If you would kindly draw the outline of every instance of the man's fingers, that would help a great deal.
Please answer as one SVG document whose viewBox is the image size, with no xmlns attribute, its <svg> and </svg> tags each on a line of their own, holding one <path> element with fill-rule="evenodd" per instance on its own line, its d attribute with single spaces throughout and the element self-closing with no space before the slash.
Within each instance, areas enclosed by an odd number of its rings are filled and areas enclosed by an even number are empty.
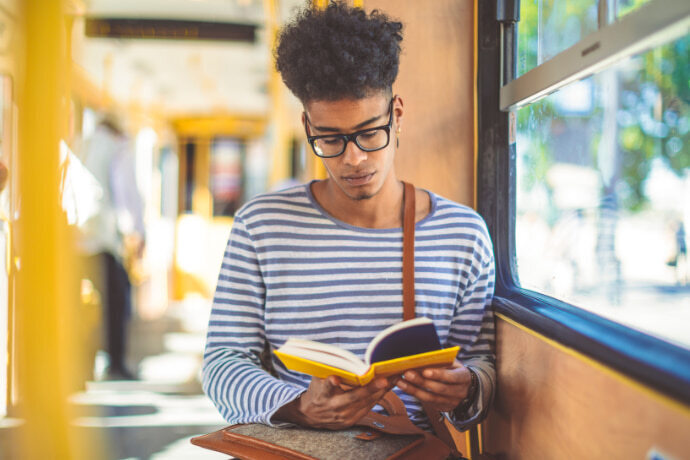
<svg viewBox="0 0 690 460">
<path fill-rule="evenodd" d="M 313 378 L 308 390 L 300 399 L 302 404 L 307 426 L 335 429 L 351 426 L 367 414 L 394 385 L 396 378 L 378 378 L 365 386 L 352 388 L 342 383 L 341 379 L 331 376 L 325 379 Z"/>
<path fill-rule="evenodd" d="M 406 373 L 404 379 L 398 382 L 398 386 L 403 389 L 405 383 L 414 385 L 416 387 L 425 389 L 432 393 L 450 398 L 457 397 L 459 393 L 462 389 L 461 384 L 450 384 L 435 380 L 425 378 L 416 373 Z"/>
<path fill-rule="evenodd" d="M 340 379 L 335 376 L 329 376 L 328 378 L 324 379 L 315 378 L 317 377 L 312 378 L 312 384 L 318 392 L 322 394 L 325 397 L 332 397 L 342 392 L 340 388 Z"/>
<path fill-rule="evenodd" d="M 427 368 L 418 373 L 425 378 L 446 383 L 452 385 L 470 384 L 471 380 L 471 377 L 468 370 L 463 367 L 458 368 Z"/>
<path fill-rule="evenodd" d="M 454 407 L 458 404 L 457 398 L 456 398 L 442 394 L 432 392 L 428 389 L 422 388 L 410 382 L 404 381 L 401 380 L 398 385 L 402 390 L 411 395 L 414 396 L 421 401 L 445 406 Z"/>
<path fill-rule="evenodd" d="M 372 396 L 377 398 L 376 400 L 380 399 L 381 396 L 375 396 L 381 393 L 381 395 L 390 389 L 391 386 L 386 379 L 378 379 L 364 386 L 356 388 L 343 394 L 345 400 L 347 400 L 349 404 L 356 404 L 359 402 L 368 401 Z"/>
<path fill-rule="evenodd" d="M 352 424 L 355 424 L 368 414 L 373 406 L 373 405 L 370 407 L 366 407 L 359 410 L 354 413 L 351 420 Z"/>
<path fill-rule="evenodd" d="M 394 385 L 387 379 L 381 378 L 371 382 L 367 385 L 357 389 L 349 393 L 352 397 L 351 402 L 354 408 L 362 407 L 367 409 L 367 411 L 377 403 Z"/>
<path fill-rule="evenodd" d="M 339 377 L 332 375 L 326 379 L 333 387 L 337 387 L 341 385 L 342 383 L 341 379 Z"/>
<path fill-rule="evenodd" d="M 382 396 L 374 396 L 378 393 L 388 391 L 389 385 L 385 378 L 382 382 L 378 381 L 370 382 L 367 386 L 358 387 L 343 391 L 347 387 L 340 383 L 333 385 L 336 382 L 331 380 L 329 376 L 329 383 L 332 387 L 329 393 L 323 395 L 330 399 L 332 407 L 337 409 L 344 408 L 350 408 L 355 409 L 367 405 L 372 396 L 378 400 Z"/>
<path fill-rule="evenodd" d="M 366 401 L 366 406 L 370 408 L 377 404 L 389 390 L 389 388 L 384 388 L 375 393 L 370 394 Z"/>
</svg>

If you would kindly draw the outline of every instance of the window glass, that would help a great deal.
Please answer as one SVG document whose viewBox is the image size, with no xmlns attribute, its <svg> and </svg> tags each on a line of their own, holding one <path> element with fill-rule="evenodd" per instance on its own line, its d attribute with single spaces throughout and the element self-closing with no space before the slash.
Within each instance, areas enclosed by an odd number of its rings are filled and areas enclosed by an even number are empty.
<svg viewBox="0 0 690 460">
<path fill-rule="evenodd" d="M 516 252 L 519 281 L 522 287 L 548 294 L 599 314 L 690 348 L 690 270 L 687 251 L 690 227 L 690 38 L 686 37 L 629 59 L 601 73 L 572 84 L 517 112 L 517 181 Z"/>
<path fill-rule="evenodd" d="M 644 4 L 648 3 L 651 0 L 618 0 L 617 9 L 617 14 L 619 18 L 626 14 L 627 14 L 635 10 Z"/>
<path fill-rule="evenodd" d="M 520 5 L 520 21 L 518 25 L 518 50 L 517 73 L 518 77 L 577 43 L 586 36 L 598 29 L 598 0 L 521 0 Z M 635 10 L 650 0 L 618 0 L 613 7 L 618 18 Z"/>
</svg>

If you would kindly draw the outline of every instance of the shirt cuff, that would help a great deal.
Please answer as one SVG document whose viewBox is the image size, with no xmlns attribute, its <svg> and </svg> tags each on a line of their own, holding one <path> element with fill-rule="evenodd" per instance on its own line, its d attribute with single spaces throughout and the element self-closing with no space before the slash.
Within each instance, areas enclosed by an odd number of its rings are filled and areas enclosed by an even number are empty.
<svg viewBox="0 0 690 460">
<path fill-rule="evenodd" d="M 290 403 L 294 401 L 307 391 L 305 390 L 298 391 L 286 398 L 283 402 L 279 404 L 272 410 L 266 414 L 266 419 L 265 423 L 270 426 L 277 428 L 288 428 L 298 426 L 297 424 L 290 422 L 279 420 L 274 420 L 273 418 L 276 412 L 285 405 Z"/>
<path fill-rule="evenodd" d="M 481 369 L 471 366 L 465 366 L 477 375 L 478 385 L 474 400 L 470 406 L 466 410 L 465 414 L 456 414 L 455 411 L 443 412 L 443 416 L 457 428 L 463 432 L 480 421 L 482 417 L 484 410 L 485 383 L 488 378 Z"/>
</svg>

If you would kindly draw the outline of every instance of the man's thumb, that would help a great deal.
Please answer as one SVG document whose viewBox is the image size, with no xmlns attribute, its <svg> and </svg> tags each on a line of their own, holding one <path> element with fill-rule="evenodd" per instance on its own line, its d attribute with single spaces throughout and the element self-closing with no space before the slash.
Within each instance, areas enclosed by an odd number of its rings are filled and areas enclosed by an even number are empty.
<svg viewBox="0 0 690 460">
<path fill-rule="evenodd" d="M 325 386 L 325 391 L 328 395 L 332 395 L 336 393 L 340 388 L 340 379 L 336 376 L 329 376 L 328 378 L 324 380 Z"/>
</svg>

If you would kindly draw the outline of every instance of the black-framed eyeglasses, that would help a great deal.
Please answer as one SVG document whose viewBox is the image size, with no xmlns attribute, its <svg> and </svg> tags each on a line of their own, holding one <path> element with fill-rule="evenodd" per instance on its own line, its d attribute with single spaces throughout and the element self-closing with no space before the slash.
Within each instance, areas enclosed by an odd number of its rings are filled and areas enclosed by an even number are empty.
<svg viewBox="0 0 690 460">
<path fill-rule="evenodd" d="M 393 121 L 393 104 L 395 100 L 395 95 L 389 103 L 389 122 L 385 125 L 366 129 L 347 134 L 335 134 L 310 136 L 307 124 L 311 124 L 305 112 L 305 130 L 308 141 L 316 155 L 322 158 L 331 158 L 336 157 L 344 153 L 348 142 L 352 141 L 356 144 L 358 148 L 364 151 L 369 152 L 380 150 L 388 146 L 390 139 L 390 133 Z"/>
</svg>

